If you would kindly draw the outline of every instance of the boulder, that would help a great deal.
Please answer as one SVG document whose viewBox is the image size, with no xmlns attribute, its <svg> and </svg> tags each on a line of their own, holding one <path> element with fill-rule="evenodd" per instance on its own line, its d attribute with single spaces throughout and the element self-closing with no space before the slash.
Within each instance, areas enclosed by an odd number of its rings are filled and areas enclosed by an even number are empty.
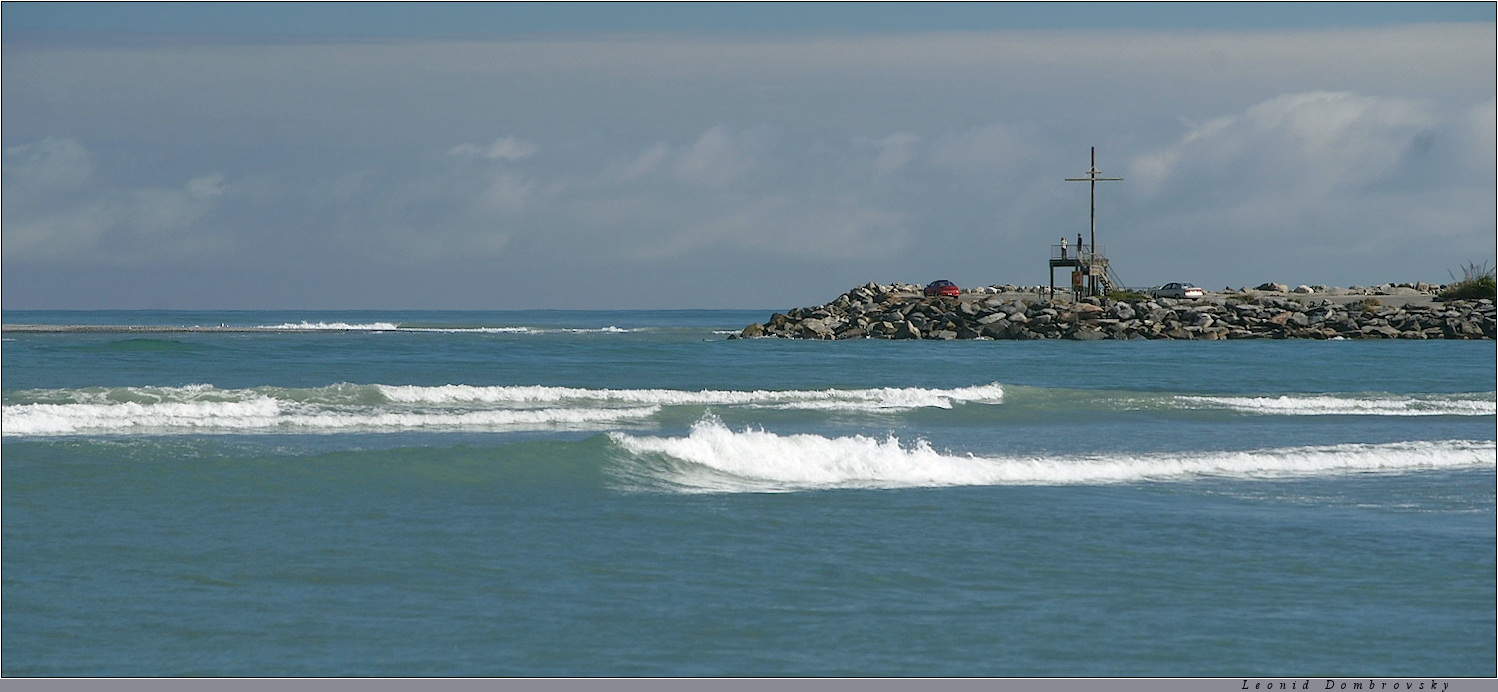
<svg viewBox="0 0 1498 692">
<path fill-rule="evenodd" d="M 1258 286 L 1256 290 L 1262 291 L 1277 292 L 1284 293 L 1289 291 L 1289 287 L 1285 284 L 1272 282 L 1268 282 Z"/>
</svg>

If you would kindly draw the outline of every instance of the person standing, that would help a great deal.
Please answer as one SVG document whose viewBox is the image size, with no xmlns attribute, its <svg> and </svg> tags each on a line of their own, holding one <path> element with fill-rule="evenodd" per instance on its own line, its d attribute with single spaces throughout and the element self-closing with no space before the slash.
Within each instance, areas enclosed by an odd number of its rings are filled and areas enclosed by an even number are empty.
<svg viewBox="0 0 1498 692">
<path fill-rule="evenodd" d="M 1067 259 L 1067 239 L 1064 237 L 1062 237 L 1060 243 L 1061 260 Z"/>
</svg>

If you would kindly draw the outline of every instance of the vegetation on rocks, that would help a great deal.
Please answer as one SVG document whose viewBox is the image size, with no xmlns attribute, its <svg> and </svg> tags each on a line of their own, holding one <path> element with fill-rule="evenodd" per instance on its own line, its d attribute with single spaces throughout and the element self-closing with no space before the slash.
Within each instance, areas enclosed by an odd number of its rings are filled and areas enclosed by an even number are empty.
<svg viewBox="0 0 1498 692">
<path fill-rule="evenodd" d="M 1498 298 L 1498 278 L 1495 278 L 1495 269 L 1491 267 L 1470 263 L 1462 269 L 1463 275 L 1462 279 L 1445 287 L 1438 296 L 1438 300 L 1444 301 L 1490 299 Z"/>
</svg>

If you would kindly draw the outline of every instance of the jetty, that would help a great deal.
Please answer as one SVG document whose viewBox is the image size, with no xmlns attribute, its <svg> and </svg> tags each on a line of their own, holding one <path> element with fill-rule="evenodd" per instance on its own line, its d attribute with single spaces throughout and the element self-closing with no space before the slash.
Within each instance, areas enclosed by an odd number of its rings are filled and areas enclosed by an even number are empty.
<svg viewBox="0 0 1498 692">
<path fill-rule="evenodd" d="M 1043 288 L 992 287 L 953 297 L 923 297 L 917 284 L 866 284 L 850 290 L 828 303 L 776 313 L 763 323 L 754 323 L 728 338 L 860 339 L 1003 340 L 1067 339 L 1072 340 L 1136 339 L 1205 340 L 1268 339 L 1495 339 L 1495 302 L 1491 299 L 1436 302 L 1435 295 L 1407 286 L 1390 286 L 1384 295 L 1339 290 L 1322 294 L 1248 290 L 1208 294 L 1197 300 L 1143 297 L 1116 300 L 1103 296 L 1086 296 L 1078 300 L 1048 299 Z"/>
</svg>

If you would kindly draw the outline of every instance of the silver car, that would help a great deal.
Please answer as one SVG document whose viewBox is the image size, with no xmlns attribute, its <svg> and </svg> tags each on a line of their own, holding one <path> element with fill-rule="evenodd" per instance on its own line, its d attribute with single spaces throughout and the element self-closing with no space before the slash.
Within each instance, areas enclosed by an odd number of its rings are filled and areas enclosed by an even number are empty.
<svg viewBox="0 0 1498 692">
<path fill-rule="evenodd" d="M 1151 296 L 1161 298 L 1173 298 L 1196 299 L 1201 298 L 1204 294 L 1204 290 L 1189 283 L 1171 282 L 1150 291 Z"/>
</svg>

